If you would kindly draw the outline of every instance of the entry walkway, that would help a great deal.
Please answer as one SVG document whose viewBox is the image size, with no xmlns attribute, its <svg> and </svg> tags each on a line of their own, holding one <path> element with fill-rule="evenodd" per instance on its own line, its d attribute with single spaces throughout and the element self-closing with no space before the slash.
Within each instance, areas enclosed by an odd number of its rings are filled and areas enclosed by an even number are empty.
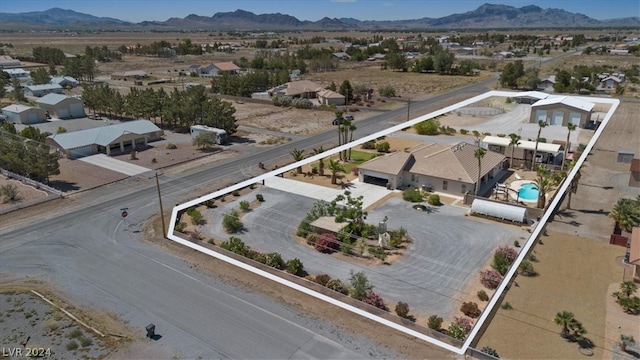
<svg viewBox="0 0 640 360">
<path fill-rule="evenodd" d="M 350 191 L 353 197 L 363 196 L 363 209 L 365 209 L 374 203 L 397 190 L 389 190 L 381 186 L 359 182 L 357 179 L 351 182 L 351 186 L 347 189 L 341 190 L 294 180 L 274 176 L 274 177 L 265 180 L 265 186 L 283 191 L 330 202 L 339 194 L 343 194 L 345 190 Z"/>
<path fill-rule="evenodd" d="M 108 156 L 104 154 L 98 154 L 89 156 L 77 159 L 106 169 L 124 174 L 130 176 L 141 174 L 146 172 L 151 171 L 151 169 L 136 165 L 125 162 Z"/>
</svg>

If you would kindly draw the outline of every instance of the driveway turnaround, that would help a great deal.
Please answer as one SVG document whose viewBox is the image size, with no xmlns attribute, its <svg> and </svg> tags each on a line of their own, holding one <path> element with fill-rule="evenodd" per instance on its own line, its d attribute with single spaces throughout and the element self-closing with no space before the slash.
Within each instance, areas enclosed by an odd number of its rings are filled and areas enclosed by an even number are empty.
<svg viewBox="0 0 640 360">
<path fill-rule="evenodd" d="M 276 176 L 265 180 L 265 186 L 278 190 L 299 195 L 318 200 L 323 200 L 329 202 L 335 199 L 337 195 L 342 194 L 346 191 L 350 191 L 352 197 L 363 196 L 363 207 L 364 209 L 393 192 L 398 192 L 398 190 L 389 190 L 381 186 L 359 182 L 357 179 L 349 183 L 349 187 L 343 190 L 329 188 L 327 187 L 279 177 Z"/>
<path fill-rule="evenodd" d="M 104 154 L 98 154 L 80 158 L 79 160 L 98 166 L 117 172 L 130 176 L 141 174 L 152 170 L 151 169 L 136 165 L 125 162 L 108 156 Z"/>
</svg>

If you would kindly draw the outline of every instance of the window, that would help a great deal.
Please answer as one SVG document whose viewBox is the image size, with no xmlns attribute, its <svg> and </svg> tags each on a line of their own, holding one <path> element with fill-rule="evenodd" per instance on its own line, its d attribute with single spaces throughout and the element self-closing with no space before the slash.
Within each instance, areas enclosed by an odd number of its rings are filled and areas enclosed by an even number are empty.
<svg viewBox="0 0 640 360">
<path fill-rule="evenodd" d="M 419 175 L 417 174 L 411 174 L 411 181 L 414 182 L 419 182 Z"/>
<path fill-rule="evenodd" d="M 466 193 L 466 184 L 461 184 L 461 192 L 462 194 Z"/>
<path fill-rule="evenodd" d="M 444 180 L 442 185 L 442 189 L 445 190 L 449 189 L 448 188 L 448 181 Z"/>
</svg>

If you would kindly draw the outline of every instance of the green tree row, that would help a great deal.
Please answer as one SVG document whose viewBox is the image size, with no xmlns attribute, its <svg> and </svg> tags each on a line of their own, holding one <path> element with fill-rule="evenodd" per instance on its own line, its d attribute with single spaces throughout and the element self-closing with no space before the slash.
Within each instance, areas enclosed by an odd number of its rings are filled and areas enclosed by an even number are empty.
<svg viewBox="0 0 640 360">
<path fill-rule="evenodd" d="M 25 128 L 20 137 L 11 123 L 3 123 L 0 129 L 0 167 L 7 170 L 33 179 L 49 181 L 50 176 L 60 174 L 58 159 L 59 159 L 59 154 L 43 143 L 44 139 L 49 134 L 45 133 L 40 133 L 38 129 L 31 127 Z"/>
</svg>

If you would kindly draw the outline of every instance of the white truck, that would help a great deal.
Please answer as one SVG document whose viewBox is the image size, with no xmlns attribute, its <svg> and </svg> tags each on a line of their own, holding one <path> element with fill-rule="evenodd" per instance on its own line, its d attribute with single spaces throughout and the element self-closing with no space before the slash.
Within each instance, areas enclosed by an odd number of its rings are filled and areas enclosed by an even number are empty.
<svg viewBox="0 0 640 360">
<path fill-rule="evenodd" d="M 227 144 L 229 140 L 228 135 L 226 131 L 222 129 L 211 127 L 203 125 L 194 125 L 190 127 L 191 138 L 197 137 L 200 133 L 205 132 L 212 133 L 216 135 L 216 144 L 221 145 Z"/>
</svg>

